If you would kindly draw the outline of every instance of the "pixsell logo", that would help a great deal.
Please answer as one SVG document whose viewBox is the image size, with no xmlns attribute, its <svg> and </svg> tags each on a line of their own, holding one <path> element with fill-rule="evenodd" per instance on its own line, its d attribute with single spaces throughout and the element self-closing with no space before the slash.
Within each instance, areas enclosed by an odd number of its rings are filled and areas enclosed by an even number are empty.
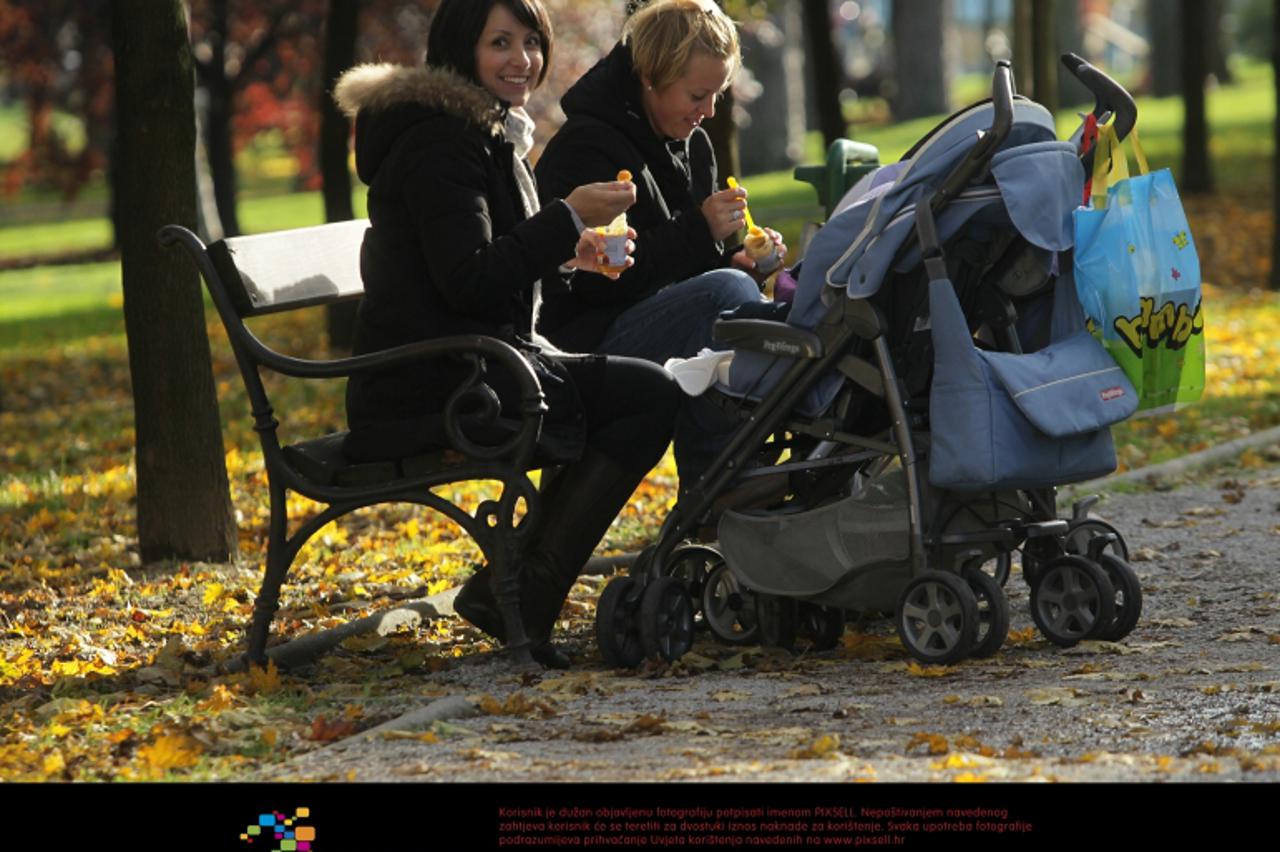
<svg viewBox="0 0 1280 852">
<path fill-rule="evenodd" d="M 255 823 L 249 825 L 240 835 L 240 840 L 260 849 L 270 852 L 316 852 L 315 840 L 317 831 L 314 825 L 303 825 L 302 821 L 310 821 L 310 808 L 299 806 L 291 817 L 277 811 L 259 814 Z M 267 843 L 259 843 L 261 839 L 266 839 Z"/>
</svg>

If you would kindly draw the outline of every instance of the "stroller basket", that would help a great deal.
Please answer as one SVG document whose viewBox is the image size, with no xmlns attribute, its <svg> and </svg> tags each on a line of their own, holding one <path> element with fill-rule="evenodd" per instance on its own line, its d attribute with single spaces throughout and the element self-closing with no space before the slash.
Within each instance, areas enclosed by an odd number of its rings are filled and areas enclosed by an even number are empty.
<svg viewBox="0 0 1280 852">
<path fill-rule="evenodd" d="M 899 467 L 869 481 L 861 491 L 823 507 L 793 514 L 725 512 L 718 528 L 725 560 L 747 585 L 763 593 L 802 598 L 822 599 L 824 603 L 850 608 L 891 610 L 902 583 L 908 575 L 901 566 L 910 556 L 910 522 L 903 506 L 906 500 L 905 480 Z"/>
</svg>

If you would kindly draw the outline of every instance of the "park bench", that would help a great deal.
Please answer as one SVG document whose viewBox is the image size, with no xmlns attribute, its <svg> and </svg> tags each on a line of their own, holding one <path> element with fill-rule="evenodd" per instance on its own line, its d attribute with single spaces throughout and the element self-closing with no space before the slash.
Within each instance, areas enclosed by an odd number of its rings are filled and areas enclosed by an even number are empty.
<svg viewBox="0 0 1280 852">
<path fill-rule="evenodd" d="M 364 355 L 328 360 L 309 360 L 280 353 L 266 346 L 245 324 L 248 319 L 271 313 L 328 305 L 361 296 L 360 246 L 369 222 L 360 220 L 220 240 L 207 246 L 187 228 L 169 224 L 158 233 L 162 246 L 182 246 L 197 265 L 228 335 L 251 403 L 254 428 L 260 439 L 269 486 L 270 512 L 266 564 L 247 639 L 247 662 L 265 666 L 270 627 L 288 571 L 302 546 L 329 522 L 360 508 L 399 501 L 425 506 L 445 514 L 475 540 L 493 571 L 494 590 L 506 624 L 508 651 L 521 661 L 529 661 L 529 644 L 520 619 L 515 564 L 537 510 L 537 491 L 527 474 L 536 465 L 536 443 L 546 406 L 536 376 L 524 358 L 510 345 L 488 336 L 466 335 L 430 340 Z M 282 446 L 276 430 L 289 413 L 275 410 L 262 380 L 263 370 L 305 381 L 344 378 L 360 372 L 420 361 L 425 369 L 444 360 L 470 364 L 470 377 L 452 394 L 442 420 L 449 447 L 422 455 L 374 463 L 355 463 L 342 454 L 344 431 Z M 501 483 L 500 496 L 482 502 L 472 514 L 430 490 L 440 485 L 484 479 Z M 500 410 L 495 395 L 483 381 L 486 371 L 507 370 L 514 376 L 521 400 L 519 412 Z M 290 534 L 287 495 L 291 490 L 324 506 Z M 517 521 L 517 503 L 524 499 L 524 516 Z"/>
</svg>

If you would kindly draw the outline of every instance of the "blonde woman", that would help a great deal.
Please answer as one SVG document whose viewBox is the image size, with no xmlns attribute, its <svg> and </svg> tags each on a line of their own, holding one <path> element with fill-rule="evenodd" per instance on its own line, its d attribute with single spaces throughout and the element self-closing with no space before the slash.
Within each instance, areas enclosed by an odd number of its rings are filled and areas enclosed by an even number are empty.
<svg viewBox="0 0 1280 852">
<path fill-rule="evenodd" d="M 638 233 L 633 266 L 614 281 L 599 275 L 580 275 L 572 288 L 574 298 L 547 305 L 542 315 L 542 331 L 562 349 L 632 356 L 662 363 L 669 357 L 688 357 L 711 345 L 711 327 L 719 313 L 762 298 L 755 264 L 735 241 L 744 223 L 745 191 L 721 188 L 711 143 L 701 123 L 715 114 L 719 96 L 729 86 L 741 62 L 736 26 L 712 0 L 656 0 L 641 7 L 626 23 L 620 43 L 570 89 L 560 102 L 568 120 L 544 151 L 536 170 L 543 199 L 554 198 L 581 184 L 612 179 L 623 169 L 632 173 L 637 189 L 637 203 L 628 210 L 628 222 Z M 723 429 L 710 409 L 686 404 L 675 426 L 675 446 L 682 484 L 691 484 L 714 457 Z M 780 235 L 770 233 L 785 254 Z"/>
</svg>

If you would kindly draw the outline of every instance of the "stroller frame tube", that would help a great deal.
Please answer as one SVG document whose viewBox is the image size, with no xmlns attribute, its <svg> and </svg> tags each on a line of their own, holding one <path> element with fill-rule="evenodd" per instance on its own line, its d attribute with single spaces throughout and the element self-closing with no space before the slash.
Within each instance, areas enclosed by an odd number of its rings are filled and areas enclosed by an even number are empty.
<svg viewBox="0 0 1280 852">
<path fill-rule="evenodd" d="M 803 393 L 842 356 L 853 332 L 846 328 L 837 328 L 831 340 L 824 333 L 831 327 L 825 323 L 818 331 L 824 346 L 823 354 L 815 359 L 798 360 L 790 366 L 777 385 L 782 391 L 763 398 L 740 428 L 736 429 L 725 447 L 712 463 L 710 479 L 705 474 L 676 506 L 663 523 L 651 562 L 656 572 L 675 548 L 678 542 L 692 531 L 710 508 L 716 495 L 729 485 L 739 473 L 743 464 L 758 448 L 761 442 L 783 422 Z"/>
</svg>

